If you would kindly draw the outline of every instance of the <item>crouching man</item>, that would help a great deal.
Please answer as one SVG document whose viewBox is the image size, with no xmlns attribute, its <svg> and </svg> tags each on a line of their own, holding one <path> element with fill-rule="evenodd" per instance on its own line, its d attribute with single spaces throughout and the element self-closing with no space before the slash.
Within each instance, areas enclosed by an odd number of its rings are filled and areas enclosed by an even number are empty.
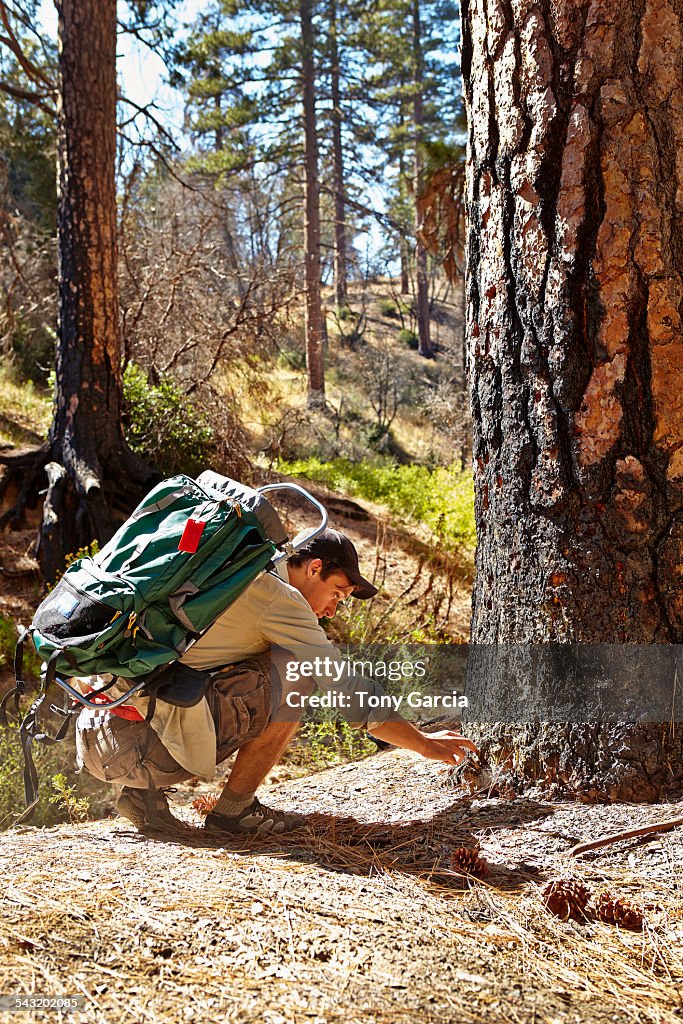
<svg viewBox="0 0 683 1024">
<path fill-rule="evenodd" d="M 281 832 L 305 824 L 301 816 L 265 807 L 258 799 L 255 791 L 290 743 L 303 713 L 291 710 L 305 702 L 291 692 L 302 693 L 302 683 L 288 684 L 286 674 L 273 671 L 273 651 L 289 652 L 298 659 L 340 662 L 343 657 L 327 638 L 317 619 L 334 615 L 339 604 L 351 596 L 362 601 L 375 596 L 376 588 L 360 575 L 357 552 L 350 539 L 332 529 L 324 531 L 285 562 L 257 578 L 181 659 L 192 669 L 214 670 L 206 697 L 193 707 L 182 708 L 157 700 L 150 717 L 147 698 L 131 698 L 131 703 L 112 710 L 84 708 L 78 719 L 76 738 L 78 763 L 99 779 L 123 786 L 117 801 L 117 811 L 141 829 L 147 826 L 178 827 L 163 790 L 192 777 L 213 778 L 217 766 L 237 750 L 236 759 L 215 808 L 206 818 L 206 829 L 233 834 L 263 831 Z M 380 705 L 354 721 L 380 740 L 450 765 L 458 764 L 475 745 L 454 731 L 424 734 L 394 711 Z M 353 700 L 360 688 L 368 697 L 384 694 L 378 682 L 351 677 L 307 679 L 311 692 L 317 685 Z M 381 702 L 363 700 L 363 707 Z"/>
</svg>

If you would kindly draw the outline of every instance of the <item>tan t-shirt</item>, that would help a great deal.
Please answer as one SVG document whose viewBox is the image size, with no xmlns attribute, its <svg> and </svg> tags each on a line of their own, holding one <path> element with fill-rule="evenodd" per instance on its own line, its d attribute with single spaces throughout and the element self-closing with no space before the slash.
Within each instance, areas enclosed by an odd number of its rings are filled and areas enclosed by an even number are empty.
<svg viewBox="0 0 683 1024">
<path fill-rule="evenodd" d="M 281 561 L 276 570 L 261 574 L 216 621 L 182 658 L 182 662 L 196 669 L 218 668 L 266 652 L 275 647 L 290 651 L 296 660 L 329 659 L 337 665 L 344 661 L 340 652 L 328 639 L 306 599 L 285 578 L 287 565 Z M 192 708 L 180 708 L 158 701 L 150 723 L 164 745 L 179 763 L 197 776 L 209 779 L 214 776 L 216 765 L 216 736 L 208 703 L 205 699 Z M 346 671 L 341 674 L 338 669 L 331 675 L 317 673 L 311 676 L 320 688 L 350 697 L 360 690 L 368 697 L 384 695 L 384 690 L 379 683 Z M 389 708 L 382 706 L 370 709 L 366 698 L 361 715 L 354 715 L 354 724 L 373 726 L 393 717 Z M 146 716 L 148 701 L 145 697 L 129 701 Z"/>
</svg>

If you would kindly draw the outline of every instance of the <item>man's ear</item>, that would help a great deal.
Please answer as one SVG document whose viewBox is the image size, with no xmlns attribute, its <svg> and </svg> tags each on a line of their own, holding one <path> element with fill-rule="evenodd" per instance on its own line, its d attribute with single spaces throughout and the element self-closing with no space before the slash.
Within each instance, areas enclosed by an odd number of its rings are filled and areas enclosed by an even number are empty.
<svg viewBox="0 0 683 1024">
<path fill-rule="evenodd" d="M 322 560 L 319 558 L 315 558 L 310 560 L 307 564 L 306 569 L 306 575 L 311 578 L 316 575 L 322 570 L 323 564 Z"/>
</svg>

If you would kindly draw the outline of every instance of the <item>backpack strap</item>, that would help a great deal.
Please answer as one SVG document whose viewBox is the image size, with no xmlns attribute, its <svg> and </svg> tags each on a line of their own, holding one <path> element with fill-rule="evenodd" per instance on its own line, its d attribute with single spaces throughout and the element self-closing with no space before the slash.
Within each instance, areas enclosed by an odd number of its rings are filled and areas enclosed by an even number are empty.
<svg viewBox="0 0 683 1024">
<path fill-rule="evenodd" d="M 20 723 L 19 733 L 24 761 L 24 771 L 23 776 L 26 808 L 13 824 L 20 824 L 30 820 L 33 816 L 38 800 L 39 779 L 32 754 L 32 745 L 35 740 L 50 746 L 64 739 L 73 715 L 81 712 L 79 708 L 61 708 L 55 705 L 50 705 L 50 710 L 63 716 L 64 720 L 55 736 L 49 736 L 43 731 L 39 731 L 39 714 L 51 687 L 55 683 L 56 662 L 62 651 L 57 649 L 51 656 L 46 667 L 45 677 L 39 694 Z"/>
<path fill-rule="evenodd" d="M 24 785 L 26 808 L 19 817 L 15 820 L 14 824 L 20 824 L 30 820 L 33 816 L 39 798 L 38 794 L 39 780 L 32 755 L 32 743 L 36 741 L 51 745 L 64 739 L 73 715 L 80 712 L 80 708 L 75 710 L 61 709 L 65 717 L 63 722 L 55 736 L 51 737 L 44 733 L 38 731 L 38 714 L 46 695 L 44 694 L 36 700 L 23 720 L 20 727 L 20 738 L 24 761 Z"/>
<path fill-rule="evenodd" d="M 7 705 L 10 699 L 14 698 L 14 709 L 18 718 L 19 710 L 20 698 L 26 693 L 26 686 L 22 676 L 23 664 L 23 657 L 24 645 L 27 637 L 31 635 L 31 628 L 24 628 L 19 637 L 15 648 L 14 659 L 15 687 L 9 691 L 5 695 L 0 703 L 0 725 L 7 727 L 9 724 L 7 716 Z"/>
</svg>

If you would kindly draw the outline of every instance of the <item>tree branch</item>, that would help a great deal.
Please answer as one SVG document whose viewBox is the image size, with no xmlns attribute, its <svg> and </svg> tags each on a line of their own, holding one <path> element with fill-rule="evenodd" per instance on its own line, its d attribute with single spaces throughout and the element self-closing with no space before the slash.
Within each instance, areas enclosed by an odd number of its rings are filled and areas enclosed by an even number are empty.
<svg viewBox="0 0 683 1024">
<path fill-rule="evenodd" d="M 36 83 L 41 83 L 50 92 L 56 92 L 56 86 L 25 54 L 12 28 L 9 16 L 9 11 L 4 1 L 0 0 L 0 18 L 8 36 L 0 36 L 0 41 L 6 45 L 16 57 L 20 65 L 29 78 Z"/>
<path fill-rule="evenodd" d="M 149 110 L 154 105 L 151 103 L 144 106 L 141 106 L 120 92 L 117 96 L 117 101 L 124 103 L 132 107 L 139 113 L 143 114 L 148 120 L 152 122 L 157 129 L 177 151 L 180 148 L 175 140 L 168 130 Z M 118 127 L 123 128 L 128 122 L 126 122 Z"/>
<path fill-rule="evenodd" d="M 669 831 L 677 827 L 683 826 L 683 817 L 670 819 L 657 823 L 633 829 L 613 833 L 593 841 L 578 844 L 569 851 L 569 856 L 577 856 L 583 853 L 623 840 L 660 832 Z"/>
<path fill-rule="evenodd" d="M 10 95 L 16 99 L 25 100 L 33 103 L 50 116 L 56 116 L 56 110 L 42 101 L 52 93 L 44 92 L 34 92 L 22 89 L 0 79 L 0 90 Z M 4 40 L 0 36 L 0 42 Z"/>
</svg>

